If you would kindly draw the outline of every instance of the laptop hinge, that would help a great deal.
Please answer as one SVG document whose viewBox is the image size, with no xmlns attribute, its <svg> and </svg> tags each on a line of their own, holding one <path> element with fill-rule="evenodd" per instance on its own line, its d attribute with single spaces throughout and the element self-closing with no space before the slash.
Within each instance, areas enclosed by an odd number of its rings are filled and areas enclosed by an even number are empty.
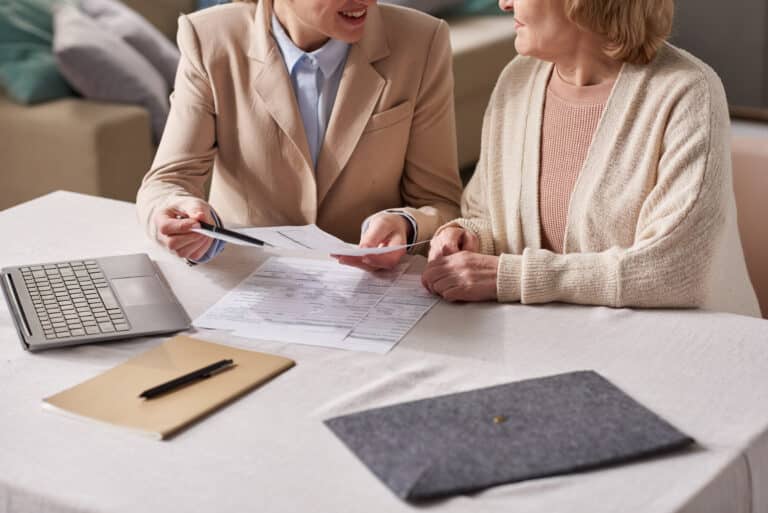
<svg viewBox="0 0 768 513">
<path fill-rule="evenodd" d="M 16 289 L 15 285 L 10 274 L 4 274 L 4 277 L 7 283 L 6 287 L 8 291 L 8 296 L 12 303 L 17 315 L 21 322 L 20 323 L 23 327 L 28 337 L 32 336 L 26 316 L 21 306 Z"/>
</svg>

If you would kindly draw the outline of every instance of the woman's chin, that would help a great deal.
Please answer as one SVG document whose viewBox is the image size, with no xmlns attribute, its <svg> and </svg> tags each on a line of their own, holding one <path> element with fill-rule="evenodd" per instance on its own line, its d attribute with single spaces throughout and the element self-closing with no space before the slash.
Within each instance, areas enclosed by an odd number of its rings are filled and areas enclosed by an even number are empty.
<svg viewBox="0 0 768 513">
<path fill-rule="evenodd" d="M 516 52 L 520 55 L 526 56 L 530 55 L 530 48 L 528 44 L 518 36 L 515 40 L 514 44 Z"/>
</svg>

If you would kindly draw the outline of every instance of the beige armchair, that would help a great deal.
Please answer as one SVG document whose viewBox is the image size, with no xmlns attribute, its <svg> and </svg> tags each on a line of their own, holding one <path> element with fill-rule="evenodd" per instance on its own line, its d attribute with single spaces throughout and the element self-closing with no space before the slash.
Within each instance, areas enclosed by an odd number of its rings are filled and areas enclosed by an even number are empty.
<svg viewBox="0 0 768 513">
<path fill-rule="evenodd" d="M 768 229 L 765 224 L 768 219 L 768 136 L 753 136 L 735 135 L 732 142 L 734 185 L 738 214 L 739 229 L 746 262 L 751 280 L 759 301 L 763 317 L 768 318 Z"/>
<path fill-rule="evenodd" d="M 0 210 L 55 190 L 61 189 L 125 200 L 133 201 L 140 182 L 151 162 L 155 149 L 152 143 L 149 116 L 143 108 L 137 106 L 94 102 L 76 98 L 70 98 L 32 106 L 17 105 L 0 93 L 0 152 L 3 156 L 0 193 Z M 194 10 L 195 0 L 126 0 L 126 3 L 141 13 L 170 38 L 174 37 L 178 14 Z"/>
</svg>

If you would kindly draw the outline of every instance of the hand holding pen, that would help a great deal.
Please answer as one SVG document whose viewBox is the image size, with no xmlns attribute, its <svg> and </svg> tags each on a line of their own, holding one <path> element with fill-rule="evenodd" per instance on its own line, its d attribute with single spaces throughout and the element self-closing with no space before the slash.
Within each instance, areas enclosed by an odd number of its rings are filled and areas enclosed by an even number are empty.
<svg viewBox="0 0 768 513">
<path fill-rule="evenodd" d="M 156 229 L 158 242 L 179 257 L 195 261 L 204 256 L 214 240 L 202 234 L 190 231 L 195 228 L 200 228 L 200 222 L 214 224 L 211 208 L 205 201 L 195 198 L 185 198 L 169 205 L 155 214 L 152 221 Z"/>
</svg>

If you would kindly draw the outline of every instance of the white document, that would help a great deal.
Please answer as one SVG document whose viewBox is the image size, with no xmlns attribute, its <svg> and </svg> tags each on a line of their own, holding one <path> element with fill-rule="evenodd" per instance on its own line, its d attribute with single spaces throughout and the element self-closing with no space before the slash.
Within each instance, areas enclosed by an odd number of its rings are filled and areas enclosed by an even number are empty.
<svg viewBox="0 0 768 513">
<path fill-rule="evenodd" d="M 231 229 L 263 241 L 275 248 L 308 252 L 313 252 L 324 255 L 353 256 L 359 256 L 383 254 L 428 243 L 430 241 L 423 241 L 418 243 L 377 248 L 361 248 L 356 245 L 347 243 L 313 225 L 291 226 Z M 261 247 L 220 233 L 216 233 L 200 229 L 194 229 L 195 232 L 231 243 L 239 245 L 261 248 Z"/>
<path fill-rule="evenodd" d="M 272 257 L 193 323 L 196 327 L 231 331 L 236 336 L 380 353 L 388 352 L 438 300 L 421 287 L 420 274 L 406 273 L 410 262 L 404 262 L 393 270 L 374 274 L 326 260 L 286 257 Z"/>
</svg>

